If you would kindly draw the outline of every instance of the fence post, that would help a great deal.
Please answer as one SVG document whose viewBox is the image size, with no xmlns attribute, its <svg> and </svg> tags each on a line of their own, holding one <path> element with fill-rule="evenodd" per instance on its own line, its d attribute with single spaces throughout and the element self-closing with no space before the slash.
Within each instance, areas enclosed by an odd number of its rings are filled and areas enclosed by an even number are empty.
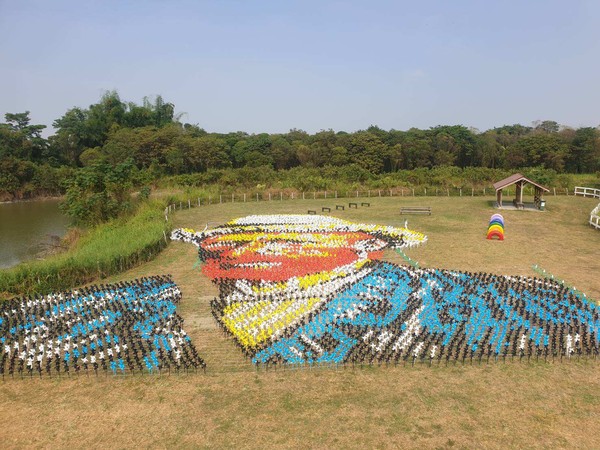
<svg viewBox="0 0 600 450">
<path fill-rule="evenodd" d="M 302 195 L 303 201 L 305 198 L 305 193 L 303 190 Z"/>
<path fill-rule="evenodd" d="M 359 196 L 359 192 L 357 189 L 356 194 L 357 199 Z"/>
<path fill-rule="evenodd" d="M 232 193 L 232 203 L 234 203 L 234 195 L 236 194 Z"/>
<path fill-rule="evenodd" d="M 256 200 L 258 203 L 259 199 L 259 194 L 257 191 L 256 196 Z"/>
<path fill-rule="evenodd" d="M 381 197 L 381 190 L 378 191 L 379 197 Z"/>
<path fill-rule="evenodd" d="M 448 198 L 450 196 L 449 192 L 449 188 L 448 187 L 447 192 L 448 196 L 447 194 Z"/>
<path fill-rule="evenodd" d="M 182 210 L 182 203 L 180 200 L 180 210 Z"/>
<path fill-rule="evenodd" d="M 222 203 L 222 194 L 220 194 L 219 198 L 220 196 L 220 203 Z"/>
<path fill-rule="evenodd" d="M 412 191 L 413 193 L 413 198 L 415 195 L 415 190 L 413 187 Z"/>
<path fill-rule="evenodd" d="M 462 188 L 459 188 L 459 196 L 462 197 Z"/>
<path fill-rule="evenodd" d="M 472 188 L 472 198 L 474 195 L 474 188 Z"/>
<path fill-rule="evenodd" d="M 280 191 L 280 201 L 282 201 L 283 200 L 282 191 Z"/>
<path fill-rule="evenodd" d="M 202 205 L 201 204 L 200 198 L 198 196 L 197 200 L 198 202 L 198 206 Z"/>
<path fill-rule="evenodd" d="M 188 209 L 192 208 L 191 207 L 191 202 L 189 198 L 188 200 Z"/>
<path fill-rule="evenodd" d="M 486 193 L 486 189 L 484 186 L 483 190 L 483 194 L 485 197 Z"/>
<path fill-rule="evenodd" d="M 269 192 L 268 196 L 269 194 L 269 201 L 271 201 L 271 193 Z"/>
<path fill-rule="evenodd" d="M 246 202 L 246 193 L 244 193 L 243 196 L 243 201 Z"/>
<path fill-rule="evenodd" d="M 424 188 L 424 194 L 426 197 L 427 194 L 427 190 L 425 186 Z"/>
</svg>

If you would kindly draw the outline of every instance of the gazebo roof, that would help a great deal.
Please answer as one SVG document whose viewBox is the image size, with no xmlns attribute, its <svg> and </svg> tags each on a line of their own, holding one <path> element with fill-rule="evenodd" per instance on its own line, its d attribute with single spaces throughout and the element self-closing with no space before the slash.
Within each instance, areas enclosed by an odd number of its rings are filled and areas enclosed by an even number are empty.
<svg viewBox="0 0 600 450">
<path fill-rule="evenodd" d="M 520 181 L 525 181 L 528 183 L 533 185 L 546 192 L 549 192 L 549 189 L 527 178 L 521 174 L 517 173 L 510 176 L 504 179 L 493 184 L 494 189 L 497 191 L 501 190 Z"/>
</svg>

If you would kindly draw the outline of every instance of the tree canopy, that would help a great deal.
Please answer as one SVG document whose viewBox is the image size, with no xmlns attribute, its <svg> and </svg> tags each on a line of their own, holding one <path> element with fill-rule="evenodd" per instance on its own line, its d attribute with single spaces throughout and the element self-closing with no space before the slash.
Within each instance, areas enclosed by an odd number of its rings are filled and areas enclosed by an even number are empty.
<svg viewBox="0 0 600 450">
<path fill-rule="evenodd" d="M 123 101 L 116 91 L 109 91 L 87 108 L 73 107 L 52 123 L 56 132 L 47 138 L 41 137 L 46 125 L 30 124 L 29 111 L 5 114 L 5 122 L 0 124 L 0 195 L 11 198 L 40 194 L 65 193 L 73 173 L 90 174 L 92 170 L 112 170 L 128 163 L 138 179 L 156 180 L 163 176 L 200 173 L 229 168 L 269 168 L 276 171 L 303 168 L 351 167 L 372 175 L 385 175 L 400 171 L 450 166 L 514 170 L 530 167 L 538 167 L 562 173 L 592 173 L 600 171 L 600 129 L 588 127 L 575 129 L 562 126 L 553 120 L 536 121 L 530 126 L 518 124 L 506 125 L 481 132 L 463 125 L 442 125 L 426 129 L 384 130 L 373 124 L 364 130 L 348 133 L 343 131 L 323 130 L 313 134 L 297 129 L 284 133 L 269 133 L 250 134 L 242 131 L 226 133 L 210 133 L 196 124 L 182 123 L 173 103 L 165 101 L 160 95 L 152 99 L 145 97 L 140 104 Z"/>
</svg>

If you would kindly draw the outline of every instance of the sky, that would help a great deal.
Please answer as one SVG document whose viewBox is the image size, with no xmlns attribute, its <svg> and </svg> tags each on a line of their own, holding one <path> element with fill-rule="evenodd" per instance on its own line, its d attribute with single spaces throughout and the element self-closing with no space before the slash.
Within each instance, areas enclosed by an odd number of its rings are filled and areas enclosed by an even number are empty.
<svg viewBox="0 0 600 450">
<path fill-rule="evenodd" d="M 295 127 L 311 133 L 324 129 L 352 132 L 375 124 L 381 128 L 401 130 L 459 124 L 483 130 L 507 124 L 531 125 L 536 120 L 553 120 L 570 127 L 600 126 L 600 1 L 561 0 L 347 1 L 312 0 L 126 1 L 0 0 L 0 114 L 29 111 L 32 122 L 48 125 L 50 135 L 52 122 L 73 107 L 87 108 L 109 90 L 117 90 L 122 100 L 140 104 L 143 98 L 159 95 L 173 104 L 182 121 L 196 124 L 210 132 L 284 133 Z"/>
</svg>

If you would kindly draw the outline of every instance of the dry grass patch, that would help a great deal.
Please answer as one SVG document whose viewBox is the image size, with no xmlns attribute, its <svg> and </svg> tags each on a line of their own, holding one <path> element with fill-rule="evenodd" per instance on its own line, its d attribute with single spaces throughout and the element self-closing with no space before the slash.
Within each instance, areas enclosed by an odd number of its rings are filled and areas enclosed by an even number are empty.
<svg viewBox="0 0 600 450">
<path fill-rule="evenodd" d="M 65 446 L 122 448 L 129 447 L 213 447 L 222 448 L 307 447 L 330 448 L 398 447 L 457 448 L 488 447 L 567 447 L 598 448 L 600 440 L 595 432 L 599 418 L 600 386 L 598 365 L 573 362 L 569 364 L 495 365 L 485 366 L 372 368 L 360 370 L 282 371 L 265 374 L 239 373 L 188 376 L 112 378 L 11 382 L 0 385 L 0 438 L 6 447 Z"/>
</svg>

